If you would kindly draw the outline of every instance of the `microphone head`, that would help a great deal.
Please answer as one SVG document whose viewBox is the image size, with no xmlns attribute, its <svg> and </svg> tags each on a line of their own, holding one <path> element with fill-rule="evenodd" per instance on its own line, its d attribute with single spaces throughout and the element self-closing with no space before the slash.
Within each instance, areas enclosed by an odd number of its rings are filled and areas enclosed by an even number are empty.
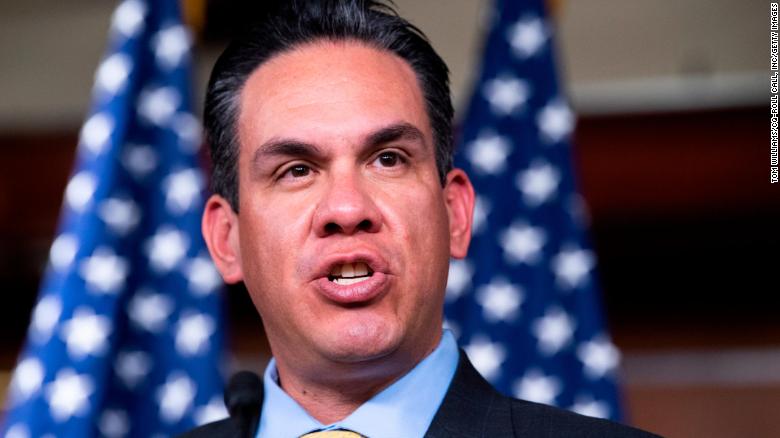
<svg viewBox="0 0 780 438">
<path fill-rule="evenodd" d="M 242 412 L 253 411 L 259 412 L 260 407 L 263 395 L 263 386 L 260 377 L 256 374 L 250 371 L 245 370 L 234 374 L 230 380 L 224 395 L 225 404 L 231 416 L 241 415 Z"/>
</svg>

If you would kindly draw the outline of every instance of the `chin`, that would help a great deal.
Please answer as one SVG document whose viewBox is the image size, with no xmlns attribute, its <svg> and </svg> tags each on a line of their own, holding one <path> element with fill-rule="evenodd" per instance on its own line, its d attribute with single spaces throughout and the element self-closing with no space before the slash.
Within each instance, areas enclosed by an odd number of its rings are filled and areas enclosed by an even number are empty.
<svg viewBox="0 0 780 438">
<path fill-rule="evenodd" d="M 345 324 L 337 324 L 341 321 L 334 321 L 335 326 L 331 327 L 326 333 L 321 333 L 329 338 L 319 345 L 328 346 L 323 353 L 332 360 L 336 362 L 356 363 L 380 359 L 393 353 L 399 348 L 402 338 L 399 327 L 385 320 L 373 318 L 358 317 L 349 319 Z"/>
</svg>

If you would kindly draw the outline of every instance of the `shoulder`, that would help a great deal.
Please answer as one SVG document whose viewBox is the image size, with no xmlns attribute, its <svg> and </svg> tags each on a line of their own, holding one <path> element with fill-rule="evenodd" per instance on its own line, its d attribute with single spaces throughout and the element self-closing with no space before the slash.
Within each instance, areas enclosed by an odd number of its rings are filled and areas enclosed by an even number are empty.
<svg viewBox="0 0 780 438">
<path fill-rule="evenodd" d="M 230 437 L 230 438 L 239 436 L 239 428 L 237 422 L 231 418 L 226 418 L 226 419 L 203 425 L 189 431 L 179 436 L 178 438 L 212 438 Z"/>
<path fill-rule="evenodd" d="M 517 436 L 582 437 L 611 437 L 644 438 L 658 437 L 657 435 L 611 421 L 580 415 L 572 412 L 542 404 L 516 399 L 507 398 L 511 406 L 513 428 Z"/>
</svg>

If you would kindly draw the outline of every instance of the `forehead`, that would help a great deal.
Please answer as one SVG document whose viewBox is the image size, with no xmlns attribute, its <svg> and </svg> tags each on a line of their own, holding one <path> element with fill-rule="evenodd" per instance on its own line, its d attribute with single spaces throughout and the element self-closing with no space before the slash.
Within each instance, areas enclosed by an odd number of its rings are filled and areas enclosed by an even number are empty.
<svg viewBox="0 0 780 438">
<path fill-rule="evenodd" d="M 264 63 L 249 76 L 240 96 L 239 133 L 241 144 L 251 148 L 271 138 L 292 136 L 304 140 L 320 140 L 325 141 L 359 136 L 387 123 L 409 123 L 421 130 L 428 140 L 432 137 L 422 94 L 416 75 L 407 62 L 392 53 L 374 48 L 358 42 L 340 42 L 320 41 L 305 45 L 273 57 Z"/>
</svg>

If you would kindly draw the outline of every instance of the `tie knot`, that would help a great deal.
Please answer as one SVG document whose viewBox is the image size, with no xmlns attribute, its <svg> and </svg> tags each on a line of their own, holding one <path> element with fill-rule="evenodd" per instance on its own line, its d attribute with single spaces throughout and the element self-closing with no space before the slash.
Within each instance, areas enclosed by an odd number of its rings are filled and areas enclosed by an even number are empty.
<svg viewBox="0 0 780 438">
<path fill-rule="evenodd" d="M 300 438 L 367 438 L 353 431 L 342 429 L 337 430 L 327 430 L 311 432 L 301 436 Z"/>
</svg>

